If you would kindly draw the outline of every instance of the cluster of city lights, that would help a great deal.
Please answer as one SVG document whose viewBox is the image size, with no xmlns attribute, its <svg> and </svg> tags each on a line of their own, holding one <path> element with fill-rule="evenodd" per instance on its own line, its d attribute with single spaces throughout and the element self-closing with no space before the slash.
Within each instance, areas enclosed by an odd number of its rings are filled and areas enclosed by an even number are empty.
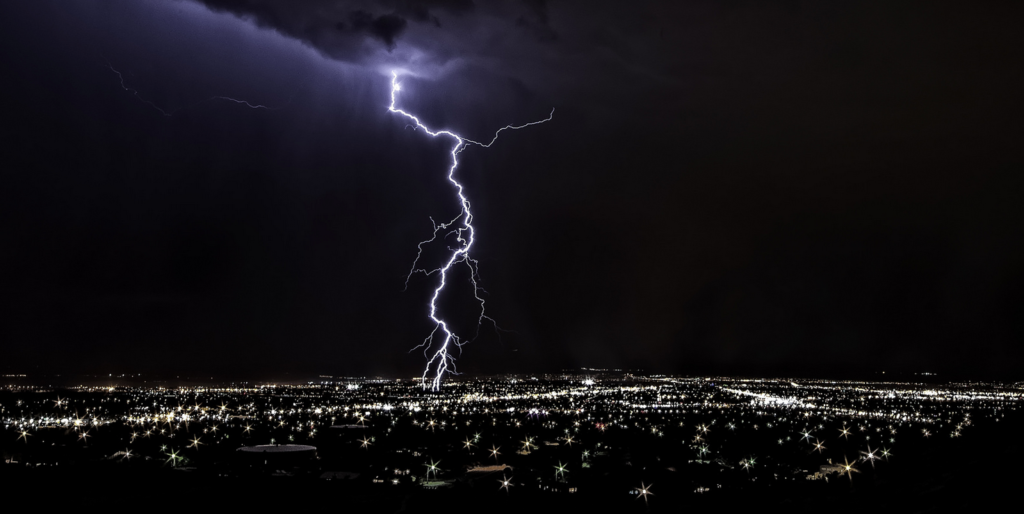
<svg viewBox="0 0 1024 514">
<path fill-rule="evenodd" d="M 144 461 L 171 467 L 198 466 L 224 452 L 254 445 L 319 445 L 338 441 L 391 466 L 396 476 L 378 482 L 441 487 L 460 477 L 494 476 L 503 495 L 531 486 L 546 491 L 576 492 L 589 470 L 608 465 L 624 449 L 658 452 L 657 459 L 710 471 L 707 481 L 694 484 L 693 492 L 707 493 L 758 480 L 856 480 L 855 474 L 868 472 L 898 457 L 900 444 L 929 444 L 968 436 L 979 421 L 998 422 L 1021 404 L 1022 390 L 993 384 L 951 385 L 939 388 L 922 384 L 590 375 L 464 379 L 445 382 L 438 392 L 423 391 L 418 380 L 355 380 L 294 385 L 274 384 L 210 387 L 84 387 L 55 390 L 11 386 L 1 390 L 0 420 L 7 435 L 3 448 L 9 464 L 47 465 L 33 460 L 32 448 L 59 443 L 89 448 L 107 441 L 120 445 L 103 458 L 127 462 Z M 654 501 L 650 475 L 644 475 L 627 491 L 646 501 Z"/>
</svg>

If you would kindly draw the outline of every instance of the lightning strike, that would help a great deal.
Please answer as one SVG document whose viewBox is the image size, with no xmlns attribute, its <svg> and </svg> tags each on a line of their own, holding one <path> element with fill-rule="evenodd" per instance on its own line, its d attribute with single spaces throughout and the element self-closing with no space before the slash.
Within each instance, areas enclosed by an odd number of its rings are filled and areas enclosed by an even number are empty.
<svg viewBox="0 0 1024 514">
<path fill-rule="evenodd" d="M 397 93 L 401 90 L 397 72 L 393 71 L 391 83 L 391 103 L 388 108 L 390 112 L 404 116 L 413 123 L 413 128 L 421 130 L 432 137 L 446 136 L 455 140 L 450 153 L 452 160 L 447 175 L 448 181 L 455 187 L 461 209 L 457 217 L 446 223 L 438 223 L 431 219 L 434 228 L 432 238 L 418 243 L 418 252 L 406 280 L 406 285 L 413 274 L 422 273 L 428 276 L 437 273 L 440 278 L 429 303 L 429 317 L 434 324 L 434 328 L 424 341 L 412 349 L 422 348 L 428 360 L 421 379 L 425 390 L 428 386 L 435 391 L 439 389 L 443 376 L 447 373 L 457 373 L 452 348 L 460 350 L 467 340 L 455 333 L 448 323 L 438 315 L 437 302 L 447 284 L 447 273 L 454 265 L 465 264 L 469 269 L 474 295 L 480 308 L 477 326 L 477 333 L 485 321 L 496 323 L 486 313 L 484 300 L 479 294 L 484 290 L 479 286 L 478 262 L 470 256 L 470 250 L 475 240 L 475 230 L 472 224 L 473 217 L 464 187 L 455 177 L 459 154 L 471 144 L 487 148 L 496 142 L 502 131 L 517 130 L 549 121 L 553 118 L 554 108 L 547 118 L 516 126 L 510 124 L 497 130 L 491 140 L 485 143 L 465 138 L 448 130 L 431 130 L 414 115 L 395 107 Z M 417 268 L 424 246 L 435 241 L 443 231 L 442 239 L 455 234 L 457 246 L 450 248 L 451 254 L 441 267 L 431 270 Z"/>
<path fill-rule="evenodd" d="M 226 96 L 213 96 L 197 102 L 193 104 L 170 111 L 163 109 L 155 103 L 142 97 L 137 89 L 128 86 L 125 82 L 124 75 L 107 62 L 107 68 L 117 75 L 121 88 L 125 91 L 129 92 L 137 99 L 153 108 L 166 117 L 171 117 L 175 114 L 183 110 L 188 109 L 209 101 L 216 100 L 220 100 L 227 101 L 242 105 L 252 109 L 275 110 L 279 108 L 273 108 L 258 104 L 254 104 L 247 101 Z"/>
<path fill-rule="evenodd" d="M 133 96 L 140 101 L 152 107 L 166 117 L 171 117 L 173 113 L 166 111 L 154 103 L 141 97 L 136 89 L 129 87 L 125 84 L 124 77 L 122 73 L 114 68 L 110 63 L 107 63 L 107 67 L 118 76 L 121 88 L 125 91 L 131 92 Z"/>
</svg>

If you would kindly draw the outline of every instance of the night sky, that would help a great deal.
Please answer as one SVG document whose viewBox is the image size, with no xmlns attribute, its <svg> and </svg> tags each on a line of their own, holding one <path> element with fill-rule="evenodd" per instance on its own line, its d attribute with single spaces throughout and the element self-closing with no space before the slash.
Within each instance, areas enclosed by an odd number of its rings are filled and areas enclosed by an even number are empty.
<svg viewBox="0 0 1024 514">
<path fill-rule="evenodd" d="M 418 376 L 426 359 L 410 350 L 431 331 L 425 307 L 434 282 L 420 274 L 402 291 L 418 242 L 431 236 L 431 218 L 444 222 L 459 212 L 446 172 L 451 141 L 430 139 L 387 110 L 391 69 L 403 72 L 399 105 L 435 127 L 486 140 L 498 127 L 554 116 L 552 122 L 503 135 L 492 148 L 465 150 L 458 171 L 474 208 L 479 266 L 489 312 L 507 332 L 484 329 L 458 360 L 464 373 L 539 372 L 582 367 L 642 368 L 648 372 L 824 376 L 878 371 L 1017 378 L 1024 355 L 1024 167 L 1021 93 L 1024 89 L 1024 5 L 1019 2 L 686 0 L 660 2 L 409 0 L 346 2 L 322 0 L 94 1 L 34 0 L 0 5 L 2 79 L 0 243 L 0 370 L 6 373 L 193 373 L 253 377 L 285 374 Z M 468 331 L 476 314 L 466 282 L 456 275 L 452 297 L 441 306 Z M 214 97 L 227 96 L 271 108 L 257 109 Z"/>
</svg>

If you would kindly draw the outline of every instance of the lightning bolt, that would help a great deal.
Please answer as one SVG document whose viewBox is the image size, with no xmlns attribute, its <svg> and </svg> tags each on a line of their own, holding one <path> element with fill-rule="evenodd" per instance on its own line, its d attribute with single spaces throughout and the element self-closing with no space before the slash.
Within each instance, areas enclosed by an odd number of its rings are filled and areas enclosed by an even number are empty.
<svg viewBox="0 0 1024 514">
<path fill-rule="evenodd" d="M 121 88 L 125 91 L 129 92 L 138 100 L 152 107 L 166 117 L 171 117 L 178 112 L 188 109 L 209 101 L 216 100 L 221 100 L 243 105 L 252 109 L 277 110 L 279 108 L 273 108 L 258 104 L 253 104 L 247 101 L 226 96 L 213 96 L 186 106 L 170 111 L 165 110 L 153 102 L 142 97 L 137 90 L 126 85 L 123 74 L 107 62 L 107 68 L 117 75 Z"/>
<path fill-rule="evenodd" d="M 131 93 L 136 98 L 142 102 L 152 107 L 166 117 L 171 117 L 174 112 L 169 112 L 163 109 L 154 103 L 141 97 L 136 89 L 127 86 L 125 83 L 123 74 L 117 70 L 108 62 L 106 67 L 118 76 L 122 89 Z"/>
<path fill-rule="evenodd" d="M 448 130 L 432 131 L 414 115 L 395 107 L 397 93 L 401 90 L 397 72 L 393 71 L 391 83 L 391 102 L 388 108 L 391 113 L 402 115 L 412 122 L 413 129 L 419 129 L 433 137 L 446 136 L 452 138 L 454 143 L 450 152 L 452 160 L 446 178 L 455 187 L 461 209 L 460 213 L 451 221 L 439 224 L 430 218 L 434 228 L 432 238 L 418 243 L 418 252 L 406 280 L 406 287 L 411 276 L 417 272 L 427 275 L 440 274 L 439 283 L 434 290 L 429 303 L 429 317 L 435 326 L 424 341 L 412 349 L 422 348 L 428 360 L 421 379 L 424 389 L 438 390 L 443 376 L 447 373 L 457 373 L 452 353 L 453 347 L 461 352 L 462 345 L 468 341 L 456 334 L 445 320 L 438 315 L 437 302 L 447 283 L 447 273 L 454 265 L 463 264 L 468 266 L 475 299 L 479 302 L 480 310 L 477 327 L 477 333 L 485 320 L 494 324 L 494 320 L 486 315 L 485 300 L 479 295 L 483 290 L 479 285 L 478 263 L 469 253 L 475 240 L 475 230 L 472 224 L 473 217 L 464 187 L 455 177 L 459 154 L 471 144 L 486 148 L 495 143 L 504 130 L 517 130 L 549 121 L 553 118 L 554 108 L 547 118 L 516 126 L 510 124 L 497 130 L 490 142 L 484 143 L 463 137 Z M 417 268 L 424 246 L 435 241 L 443 231 L 442 239 L 455 234 L 457 246 L 450 248 L 450 256 L 441 267 L 431 270 Z"/>
</svg>

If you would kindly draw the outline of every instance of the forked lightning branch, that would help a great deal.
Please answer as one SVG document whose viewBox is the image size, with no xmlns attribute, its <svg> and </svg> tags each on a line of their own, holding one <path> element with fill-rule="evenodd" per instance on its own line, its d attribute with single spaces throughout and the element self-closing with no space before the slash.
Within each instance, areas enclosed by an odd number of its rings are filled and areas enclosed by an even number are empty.
<svg viewBox="0 0 1024 514">
<path fill-rule="evenodd" d="M 438 312 L 438 301 L 447 284 L 448 273 L 455 265 L 464 265 L 469 268 L 474 297 L 479 304 L 479 316 L 477 322 L 477 330 L 486 321 L 493 324 L 494 320 L 486 314 L 485 301 L 480 295 L 481 289 L 478 282 L 477 261 L 471 257 L 470 252 L 475 240 L 475 230 L 472 224 L 473 217 L 464 187 L 455 177 L 459 154 L 470 145 L 489 147 L 497 140 L 501 132 L 508 129 L 520 129 L 552 120 L 554 110 L 544 119 L 516 126 L 508 125 L 498 130 L 490 142 L 484 143 L 465 138 L 448 130 L 432 131 L 415 116 L 395 106 L 397 93 L 401 90 L 397 72 L 392 72 L 390 112 L 402 115 L 411 121 L 415 127 L 433 137 L 444 136 L 452 138 L 451 162 L 446 179 L 455 187 L 460 207 L 460 213 L 448 223 L 435 223 L 432 237 L 419 243 L 417 255 L 406 281 L 415 273 L 422 273 L 428 276 L 438 275 L 438 282 L 429 301 L 428 315 L 434 326 L 431 332 L 415 349 L 422 348 L 428 360 L 422 376 L 423 387 L 438 390 L 445 373 L 456 373 L 454 350 L 459 350 L 467 341 L 466 337 L 458 335 L 447 321 Z M 424 246 L 437 241 L 440 234 L 442 241 L 454 235 L 455 244 L 449 247 L 448 257 L 440 267 L 430 270 L 418 267 Z"/>
</svg>

